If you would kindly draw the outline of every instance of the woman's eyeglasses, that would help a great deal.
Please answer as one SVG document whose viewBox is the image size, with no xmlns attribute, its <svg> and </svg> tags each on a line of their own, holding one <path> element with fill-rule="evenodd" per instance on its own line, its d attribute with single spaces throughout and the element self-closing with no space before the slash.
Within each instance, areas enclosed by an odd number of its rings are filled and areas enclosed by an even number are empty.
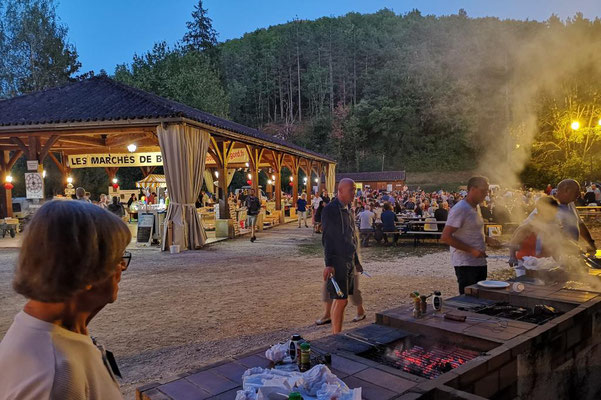
<svg viewBox="0 0 601 400">
<path fill-rule="evenodd" d="M 124 266 L 123 269 L 124 272 L 128 267 L 131 261 L 132 256 L 131 252 L 127 251 L 124 251 L 122 258 Z"/>
</svg>

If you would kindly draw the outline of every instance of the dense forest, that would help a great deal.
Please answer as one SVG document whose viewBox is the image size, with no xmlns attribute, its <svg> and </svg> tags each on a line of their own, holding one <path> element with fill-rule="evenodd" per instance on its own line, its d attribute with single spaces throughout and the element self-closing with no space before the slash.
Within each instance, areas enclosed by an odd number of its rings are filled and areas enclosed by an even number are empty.
<svg viewBox="0 0 601 400">
<path fill-rule="evenodd" d="M 201 0 L 194 8 L 185 36 L 172 47 L 160 41 L 152 49 L 114 68 L 115 79 L 233 120 L 337 158 L 340 171 L 392 170 L 425 171 L 478 169 L 500 182 L 540 187 L 568 176 L 582 180 L 600 179 L 601 101 L 599 97 L 601 70 L 601 20 L 588 20 L 580 14 L 563 21 L 554 16 L 544 22 L 470 18 L 462 9 L 455 15 L 435 17 L 415 10 L 401 15 L 385 8 L 374 14 L 351 13 L 338 17 L 325 17 L 314 21 L 296 20 L 248 33 L 238 39 L 220 42 Z M 0 51 L 11 56 L 0 61 L 0 94 L 4 97 L 50 86 L 64 80 L 80 78 L 76 50 L 68 44 L 66 27 L 57 23 L 52 0 L 11 0 L 0 11 Z M 41 9 L 56 39 L 45 44 L 29 43 L 28 30 L 43 29 L 30 21 L 30 13 L 16 11 L 34 5 Z M 44 54 L 51 48 L 65 65 L 29 66 L 26 51 Z"/>
</svg>

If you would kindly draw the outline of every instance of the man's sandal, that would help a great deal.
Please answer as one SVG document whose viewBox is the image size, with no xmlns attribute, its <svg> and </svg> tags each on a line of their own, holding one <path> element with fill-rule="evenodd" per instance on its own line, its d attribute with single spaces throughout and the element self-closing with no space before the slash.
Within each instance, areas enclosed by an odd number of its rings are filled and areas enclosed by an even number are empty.
<svg viewBox="0 0 601 400">
<path fill-rule="evenodd" d="M 315 324 L 318 326 L 329 324 L 331 323 L 331 319 L 319 319 L 315 321 Z"/>
<path fill-rule="evenodd" d="M 366 314 L 362 314 L 364 315 L 359 315 L 355 316 L 352 320 L 352 322 L 358 322 L 365 319 L 366 318 Z"/>
</svg>

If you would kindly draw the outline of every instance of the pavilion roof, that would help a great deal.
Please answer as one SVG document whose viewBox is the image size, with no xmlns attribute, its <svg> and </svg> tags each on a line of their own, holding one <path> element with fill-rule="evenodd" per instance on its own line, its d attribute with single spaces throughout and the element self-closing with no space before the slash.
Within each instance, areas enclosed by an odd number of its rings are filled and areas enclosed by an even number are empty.
<svg viewBox="0 0 601 400">
<path fill-rule="evenodd" d="M 168 122 L 174 119 L 183 119 L 190 120 L 272 144 L 285 147 L 329 161 L 334 161 L 331 157 L 315 152 L 252 128 L 221 118 L 186 105 L 121 83 L 105 76 L 98 76 L 71 83 L 58 87 L 32 93 L 0 101 L 0 131 L 9 131 L 11 127 L 21 130 L 30 126 L 42 127 L 51 131 L 53 125 L 103 122 L 162 121 Z"/>
<path fill-rule="evenodd" d="M 336 173 L 336 182 L 338 182 L 344 178 L 349 178 L 355 181 L 360 182 L 375 182 L 398 181 L 404 181 L 406 177 L 405 171 L 377 171 L 375 172 L 364 172 L 342 173 Z"/>
</svg>

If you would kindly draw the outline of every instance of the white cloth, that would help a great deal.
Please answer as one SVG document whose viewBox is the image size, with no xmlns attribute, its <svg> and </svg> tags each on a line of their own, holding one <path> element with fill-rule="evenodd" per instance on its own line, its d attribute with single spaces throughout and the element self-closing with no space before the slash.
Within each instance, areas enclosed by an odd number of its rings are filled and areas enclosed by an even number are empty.
<svg viewBox="0 0 601 400">
<path fill-rule="evenodd" d="M 318 209 L 319 205 L 319 204 L 322 200 L 323 199 L 319 196 L 314 196 L 312 200 L 312 207 L 316 210 Z"/>
<path fill-rule="evenodd" d="M 21 311 L 16 315 L 13 323 L 0 343 L 0 400 L 81 400 L 123 399 L 118 385 L 103 362 L 102 353 L 93 343 L 90 337 L 70 331 L 54 324 L 39 320 Z"/>
<path fill-rule="evenodd" d="M 372 211 L 368 210 L 363 210 L 359 215 L 360 225 L 360 229 L 372 229 L 375 217 L 375 215 Z"/>
<path fill-rule="evenodd" d="M 466 200 L 461 200 L 450 210 L 446 224 L 446 226 L 457 228 L 453 235 L 458 240 L 474 248 L 485 251 L 486 247 L 483 227 L 484 223 L 479 206 L 475 208 L 470 205 Z M 476 258 L 469 253 L 450 246 L 451 258 L 452 266 L 486 266 L 486 258 Z"/>
</svg>

